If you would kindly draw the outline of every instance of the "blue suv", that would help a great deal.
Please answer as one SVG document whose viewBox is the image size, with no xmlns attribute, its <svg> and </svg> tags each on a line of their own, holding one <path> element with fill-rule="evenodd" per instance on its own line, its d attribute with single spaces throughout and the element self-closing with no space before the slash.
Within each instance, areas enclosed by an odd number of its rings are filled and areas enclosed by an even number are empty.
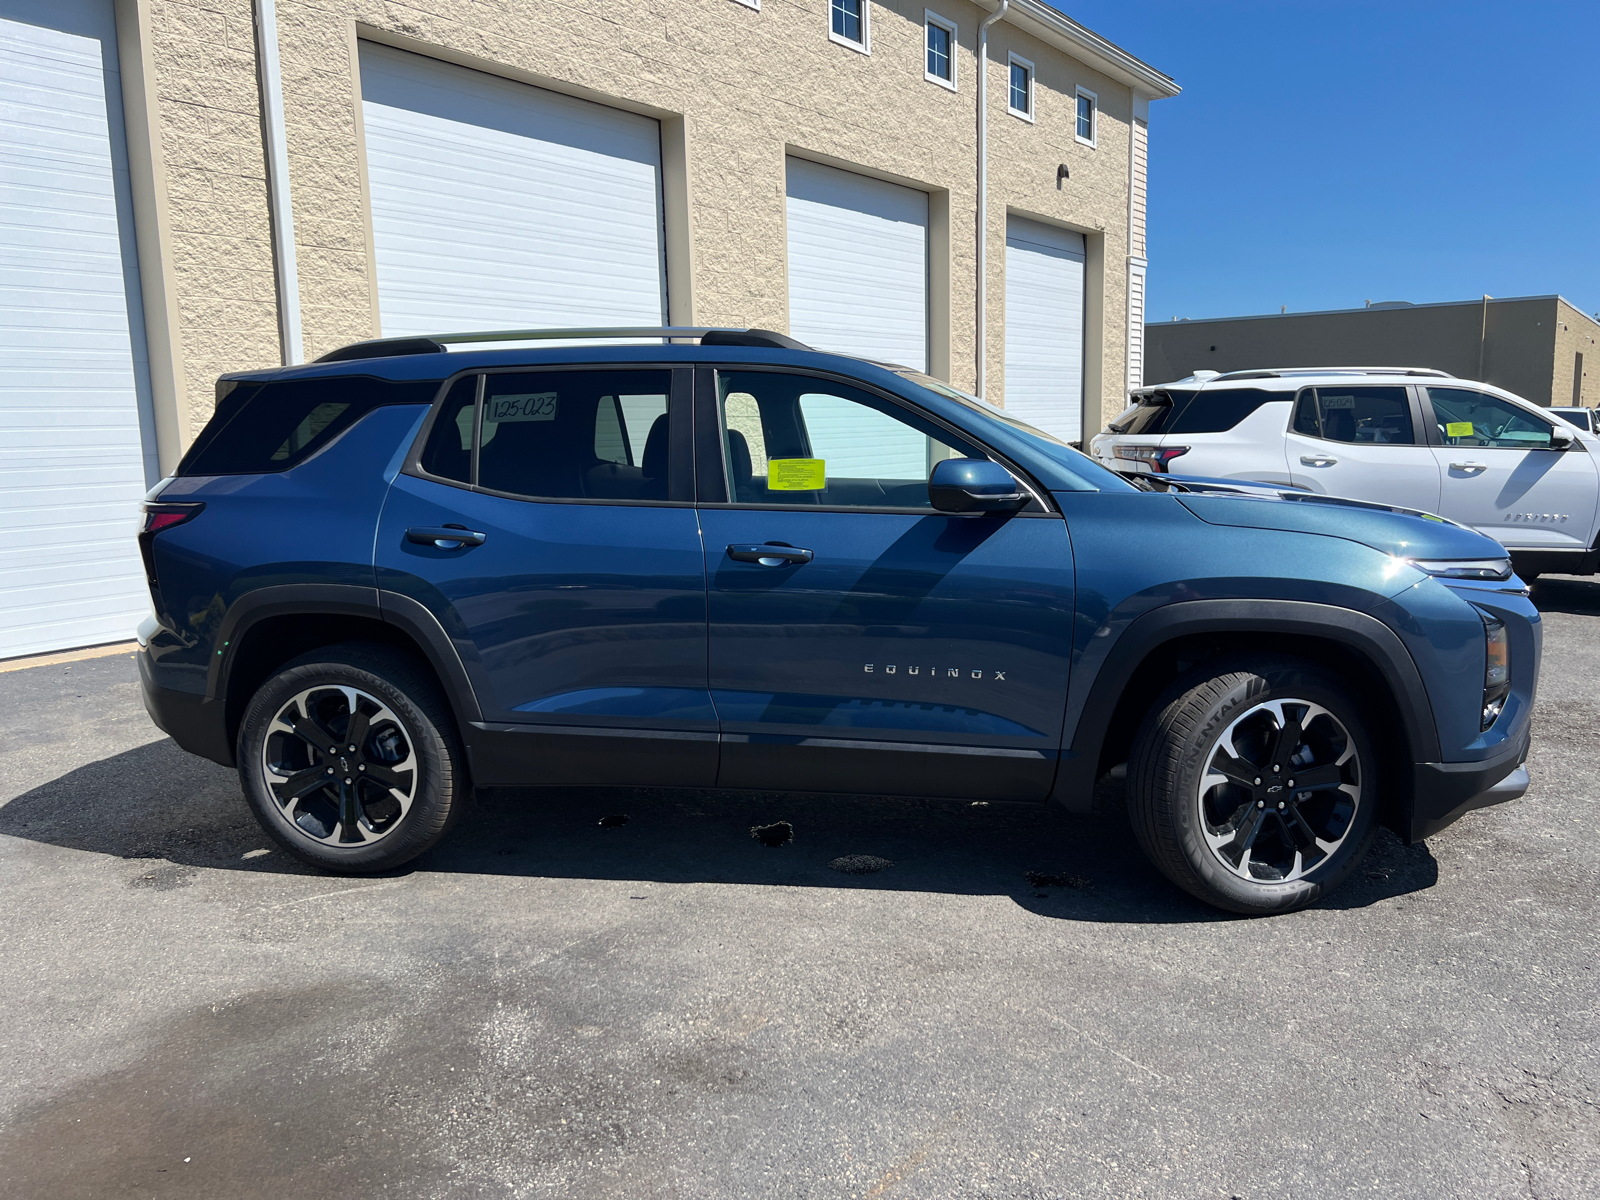
<svg viewBox="0 0 1600 1200">
<path fill-rule="evenodd" d="M 1540 653 L 1540 618 L 1497 542 L 1440 518 L 1309 495 L 1141 489 L 1000 409 L 913 371 L 820 352 L 765 330 L 630 330 L 634 344 L 540 345 L 537 331 L 360 342 L 310 365 L 224 376 L 213 417 L 171 477 L 149 494 L 140 542 L 154 605 L 137 655 L 149 713 L 184 749 L 239 770 L 245 795 L 272 839 L 299 859 L 339 873 L 389 870 L 436 844 L 474 787 L 591 784 L 745 788 L 1047 802 L 1087 812 L 1096 780 L 1125 767 L 1131 825 L 1154 864 L 1199 899 L 1241 913 L 1285 912 L 1312 902 L 1355 868 L 1381 825 L 1415 842 L 1475 808 L 1520 796 Z"/>
</svg>

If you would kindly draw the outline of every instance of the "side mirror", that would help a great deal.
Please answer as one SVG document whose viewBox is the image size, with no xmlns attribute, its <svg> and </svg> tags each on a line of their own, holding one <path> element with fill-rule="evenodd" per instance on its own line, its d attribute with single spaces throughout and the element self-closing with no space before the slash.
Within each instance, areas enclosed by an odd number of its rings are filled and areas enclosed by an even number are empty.
<svg viewBox="0 0 1600 1200">
<path fill-rule="evenodd" d="M 1026 505 L 1029 498 L 1008 470 L 998 464 L 984 459 L 944 459 L 934 465 L 928 482 L 931 504 L 939 511 L 960 514 L 1014 511 Z"/>
<path fill-rule="evenodd" d="M 1570 430 L 1558 428 L 1551 429 L 1551 448 L 1557 450 L 1565 450 L 1570 448 L 1576 440 Z"/>
</svg>

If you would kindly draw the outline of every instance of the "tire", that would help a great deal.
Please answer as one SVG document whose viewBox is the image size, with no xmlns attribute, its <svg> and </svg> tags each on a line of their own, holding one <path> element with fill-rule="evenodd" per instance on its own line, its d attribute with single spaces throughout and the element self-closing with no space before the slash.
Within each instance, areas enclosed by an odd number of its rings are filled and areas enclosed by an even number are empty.
<svg viewBox="0 0 1600 1200">
<path fill-rule="evenodd" d="M 1359 706 L 1344 683 L 1309 662 L 1285 658 L 1249 657 L 1206 663 L 1172 685 L 1145 716 L 1130 757 L 1127 797 L 1130 819 L 1143 851 L 1172 882 L 1207 903 L 1232 912 L 1256 915 L 1290 912 L 1309 905 L 1338 886 L 1366 855 L 1376 831 L 1378 760 L 1362 714 L 1374 706 Z M 1286 755 L 1281 743 L 1286 734 L 1295 738 Z"/>
<path fill-rule="evenodd" d="M 369 874 L 390 870 L 425 852 L 445 836 L 468 790 L 464 758 L 449 709 L 434 682 L 411 658 L 378 644 L 348 643 L 315 650 L 288 663 L 262 685 L 248 704 L 238 735 L 237 759 L 243 792 L 267 834 L 288 853 L 306 863 L 340 874 Z M 351 740 L 352 701 L 365 727 Z"/>
</svg>

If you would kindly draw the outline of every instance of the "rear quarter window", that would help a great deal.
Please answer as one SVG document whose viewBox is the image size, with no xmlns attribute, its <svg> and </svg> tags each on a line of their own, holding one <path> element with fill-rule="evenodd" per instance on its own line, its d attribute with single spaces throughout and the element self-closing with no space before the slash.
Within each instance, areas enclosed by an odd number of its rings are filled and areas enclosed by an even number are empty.
<svg viewBox="0 0 1600 1200">
<path fill-rule="evenodd" d="M 374 408 L 397 404 L 423 404 L 431 402 L 439 387 L 438 381 L 394 382 L 367 376 L 337 376 L 325 378 L 241 383 L 229 388 L 230 380 L 219 383 L 219 402 L 215 413 L 178 466 L 177 475 L 198 476 L 277 473 L 303 462 Z"/>
<path fill-rule="evenodd" d="M 1173 434 L 1221 433 L 1231 430 L 1264 405 L 1276 402 L 1287 403 L 1293 399 L 1293 392 L 1249 388 L 1231 388 L 1201 391 L 1180 410 L 1176 410 L 1163 432 Z"/>
</svg>

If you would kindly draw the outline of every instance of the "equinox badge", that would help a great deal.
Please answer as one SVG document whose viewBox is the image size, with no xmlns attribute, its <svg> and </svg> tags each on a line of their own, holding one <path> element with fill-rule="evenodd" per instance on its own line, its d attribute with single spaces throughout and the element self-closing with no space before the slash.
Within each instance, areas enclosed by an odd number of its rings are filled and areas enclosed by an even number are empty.
<svg viewBox="0 0 1600 1200">
<path fill-rule="evenodd" d="M 929 675 L 938 678 L 942 672 L 945 678 L 960 678 L 964 673 L 974 680 L 981 680 L 987 678 L 993 681 L 1005 681 L 1006 671 L 965 670 L 956 668 L 924 668 L 917 666 L 909 666 L 904 669 L 906 674 L 916 676 L 926 670 Z M 886 665 L 881 668 L 881 673 L 892 675 L 898 673 L 899 665 Z M 864 664 L 864 673 L 875 673 L 880 669 L 873 663 Z"/>
</svg>

